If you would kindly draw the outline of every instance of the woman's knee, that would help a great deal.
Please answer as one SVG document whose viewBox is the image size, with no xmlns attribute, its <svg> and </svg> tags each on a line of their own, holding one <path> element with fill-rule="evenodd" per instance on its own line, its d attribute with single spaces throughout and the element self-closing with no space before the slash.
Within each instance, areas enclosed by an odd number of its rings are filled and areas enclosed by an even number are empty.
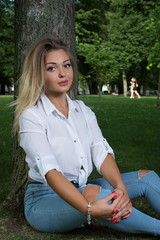
<svg viewBox="0 0 160 240">
<path fill-rule="evenodd" d="M 93 203 L 97 198 L 99 194 L 100 190 L 100 186 L 96 185 L 90 185 L 86 186 L 83 192 L 83 195 L 85 199 L 89 202 Z"/>
<path fill-rule="evenodd" d="M 152 171 L 150 170 L 140 170 L 139 173 L 139 179 L 140 179 L 145 175 L 150 172 Z"/>
</svg>

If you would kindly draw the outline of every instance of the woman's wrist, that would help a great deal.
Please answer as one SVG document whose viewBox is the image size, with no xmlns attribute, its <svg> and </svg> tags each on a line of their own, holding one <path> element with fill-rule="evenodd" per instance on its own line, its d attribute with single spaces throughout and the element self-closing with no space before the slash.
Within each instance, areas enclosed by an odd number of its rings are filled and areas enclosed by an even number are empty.
<svg viewBox="0 0 160 240">
<path fill-rule="evenodd" d="M 125 185 L 123 184 L 119 185 L 114 189 L 119 189 L 124 192 L 127 192 L 127 189 Z"/>
</svg>

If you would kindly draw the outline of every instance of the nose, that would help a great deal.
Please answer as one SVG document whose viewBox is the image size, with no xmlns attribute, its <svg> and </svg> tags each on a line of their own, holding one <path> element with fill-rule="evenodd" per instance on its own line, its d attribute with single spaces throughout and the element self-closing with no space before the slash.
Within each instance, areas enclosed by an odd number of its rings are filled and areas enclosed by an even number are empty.
<svg viewBox="0 0 160 240">
<path fill-rule="evenodd" d="M 65 76 L 65 71 L 63 67 L 59 67 L 59 76 L 60 78 Z"/>
</svg>

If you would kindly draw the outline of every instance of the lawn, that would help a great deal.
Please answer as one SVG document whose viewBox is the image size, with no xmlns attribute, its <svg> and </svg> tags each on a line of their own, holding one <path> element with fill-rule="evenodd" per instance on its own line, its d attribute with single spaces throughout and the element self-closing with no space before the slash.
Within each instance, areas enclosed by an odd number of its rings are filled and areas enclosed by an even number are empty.
<svg viewBox="0 0 160 240">
<path fill-rule="evenodd" d="M 139 169 L 152 169 L 160 174 L 160 163 L 159 159 L 160 153 L 160 146 L 159 142 L 160 133 L 160 129 L 159 125 L 160 121 L 160 108 L 156 107 L 156 97 L 143 97 L 140 99 L 130 99 L 129 97 L 125 98 L 121 96 L 108 96 L 104 95 L 100 97 L 95 95 L 78 96 L 78 98 L 84 101 L 96 114 L 100 126 L 104 135 L 114 150 L 116 156 L 116 160 L 121 172 L 133 171 Z M 20 222 L 7 213 L 1 212 L 0 217 L 0 240 L 23 240 L 36 239 L 40 240 L 61 239 L 74 239 L 78 240 L 80 239 L 93 240 L 98 239 L 117 240 L 121 239 L 140 240 L 158 239 L 155 237 L 120 233 L 106 228 L 96 223 L 92 226 L 79 229 L 63 234 L 52 234 L 40 233 L 33 230 L 24 222 L 23 217 Z M 12 143 L 11 133 L 12 119 L 12 109 L 6 108 L 6 104 L 13 100 L 12 96 L 0 96 L 0 179 L 0 204 L 4 199 L 9 191 L 12 165 L 11 161 Z M 143 211 L 153 216 L 158 217 L 149 207 L 145 200 L 139 200 L 133 201 L 133 205 Z M 99 177 L 95 170 L 90 177 L 91 178 Z"/>
<path fill-rule="evenodd" d="M 6 105 L 12 101 L 13 97 L 11 96 L 0 96 L 0 203 L 3 201 L 5 197 L 9 190 L 10 177 L 11 173 L 11 165 L 12 167 L 11 161 L 12 143 L 11 132 L 13 115 L 12 113 L 12 109 L 7 107 Z"/>
</svg>

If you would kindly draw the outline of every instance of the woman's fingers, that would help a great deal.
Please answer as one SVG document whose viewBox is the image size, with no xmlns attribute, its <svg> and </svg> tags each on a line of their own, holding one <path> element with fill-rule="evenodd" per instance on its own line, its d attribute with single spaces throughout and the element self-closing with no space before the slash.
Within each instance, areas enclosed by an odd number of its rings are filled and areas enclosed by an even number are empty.
<svg viewBox="0 0 160 240">
<path fill-rule="evenodd" d="M 129 200 L 127 201 L 125 201 L 124 195 L 123 193 L 115 197 L 115 191 L 104 198 L 96 201 L 92 204 L 91 211 L 91 215 L 96 218 L 99 218 L 114 222 L 114 223 L 119 222 L 120 222 L 121 219 L 124 219 L 130 216 L 131 212 L 132 206 Z"/>
<path fill-rule="evenodd" d="M 122 196 L 118 196 L 115 200 L 113 197 L 115 195 L 111 193 L 111 194 L 102 199 L 96 201 L 92 204 L 91 209 L 91 215 L 96 218 L 99 218 L 111 221 L 114 215 L 114 211 L 118 203 L 121 200 Z"/>
<path fill-rule="evenodd" d="M 124 219 L 129 217 L 132 213 L 132 207 L 131 200 L 130 200 L 126 202 L 125 202 L 121 208 L 119 209 L 117 210 L 119 211 L 115 211 L 115 214 L 113 218 L 112 217 L 112 221 L 119 222 L 120 219 Z"/>
</svg>

